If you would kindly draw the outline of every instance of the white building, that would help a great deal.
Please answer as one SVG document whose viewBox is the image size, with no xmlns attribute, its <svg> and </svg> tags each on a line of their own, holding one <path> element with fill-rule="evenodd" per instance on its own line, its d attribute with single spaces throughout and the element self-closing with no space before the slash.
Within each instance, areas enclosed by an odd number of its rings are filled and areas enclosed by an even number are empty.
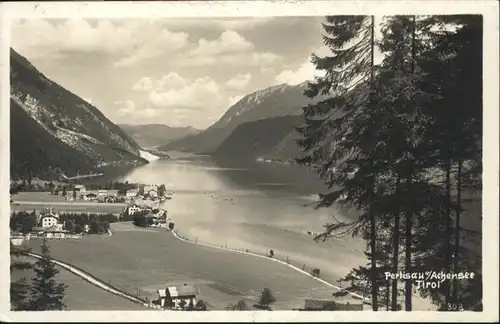
<svg viewBox="0 0 500 324">
<path fill-rule="evenodd" d="M 129 215 L 133 215 L 142 211 L 142 209 L 136 205 L 132 205 L 128 207 L 128 213 Z"/>
<path fill-rule="evenodd" d="M 55 214 L 49 213 L 51 214 L 42 215 L 40 220 L 42 229 L 43 228 L 48 228 L 59 224 L 59 219 L 57 214 Z"/>
<path fill-rule="evenodd" d="M 108 196 L 109 194 L 107 190 L 98 190 L 98 191 L 97 195 L 100 196 Z"/>
<path fill-rule="evenodd" d="M 181 286 L 176 286 L 168 287 L 165 289 L 161 289 L 157 290 L 158 296 L 158 300 L 161 307 L 169 306 L 169 308 L 177 309 L 181 309 L 181 301 L 183 300 L 186 306 L 190 303 L 194 306 L 196 304 L 199 293 L 199 288 L 195 285 L 186 285 Z"/>
<path fill-rule="evenodd" d="M 77 193 L 78 193 L 82 194 L 86 192 L 86 189 L 84 185 L 75 185 L 75 187 L 74 187 Z"/>
<path fill-rule="evenodd" d="M 126 191 L 126 197 L 134 197 L 138 196 L 139 190 L 137 189 L 131 189 Z"/>
</svg>

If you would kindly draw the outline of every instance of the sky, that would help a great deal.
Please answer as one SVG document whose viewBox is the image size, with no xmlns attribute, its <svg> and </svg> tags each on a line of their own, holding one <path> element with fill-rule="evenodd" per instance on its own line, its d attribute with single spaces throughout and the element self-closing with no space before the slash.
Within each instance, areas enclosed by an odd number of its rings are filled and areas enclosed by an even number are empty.
<svg viewBox="0 0 500 324">
<path fill-rule="evenodd" d="M 199 129 L 208 127 L 219 119 L 229 107 L 245 95 L 257 90 L 281 83 L 297 84 L 310 79 L 317 73 L 309 61 L 311 53 L 327 54 L 321 38 L 323 17 L 257 17 L 253 18 L 172 18 L 150 19 L 92 19 L 82 20 L 42 19 L 15 20 L 11 30 L 11 46 L 26 58 L 50 79 L 91 103 L 117 124 L 143 124 L 158 123 L 174 126 L 192 126 Z"/>
</svg>

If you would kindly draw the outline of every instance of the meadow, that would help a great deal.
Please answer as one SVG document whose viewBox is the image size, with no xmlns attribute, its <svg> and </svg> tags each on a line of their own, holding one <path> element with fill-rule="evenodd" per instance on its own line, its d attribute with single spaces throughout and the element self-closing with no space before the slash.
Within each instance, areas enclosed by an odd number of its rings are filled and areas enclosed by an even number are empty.
<svg viewBox="0 0 500 324">
<path fill-rule="evenodd" d="M 200 246 L 180 241 L 167 231 L 136 228 L 131 223 L 112 223 L 113 237 L 108 237 L 95 235 L 87 236 L 82 241 L 60 240 L 49 241 L 53 258 L 72 264 L 111 284 L 115 287 L 134 295 L 151 300 L 157 298 L 156 290 L 175 284 L 197 284 L 200 289 L 200 298 L 206 301 L 210 309 L 223 309 L 228 303 L 234 303 L 240 299 L 246 299 L 250 305 L 257 301 L 263 288 L 270 288 L 276 297 L 275 309 L 288 310 L 299 307 L 303 307 L 305 298 L 332 298 L 333 289 L 310 277 L 278 263 L 247 255 Z M 34 253 L 39 251 L 40 240 L 31 240 L 30 245 Z"/>
</svg>

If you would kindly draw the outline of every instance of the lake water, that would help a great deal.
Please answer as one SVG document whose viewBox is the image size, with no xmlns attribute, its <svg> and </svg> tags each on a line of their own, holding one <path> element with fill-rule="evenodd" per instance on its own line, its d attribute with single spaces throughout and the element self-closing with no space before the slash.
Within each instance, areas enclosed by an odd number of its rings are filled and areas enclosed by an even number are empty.
<svg viewBox="0 0 500 324">
<path fill-rule="evenodd" d="M 353 267 L 366 262 L 363 253 L 364 243 L 358 239 L 347 238 L 333 239 L 323 243 L 316 243 L 306 231 L 321 232 L 324 224 L 333 221 L 332 214 L 339 220 L 349 221 L 348 216 L 338 214 L 334 209 L 314 209 L 318 193 L 323 190 L 322 182 L 311 172 L 298 166 L 251 162 L 217 161 L 205 156 L 179 155 L 169 160 L 157 160 L 117 176 L 115 180 L 149 184 L 165 184 L 168 191 L 173 193 L 173 198 L 163 204 L 179 233 L 193 240 L 213 244 L 263 253 L 273 249 L 277 257 L 286 258 L 294 264 L 320 268 L 323 277 L 335 280 L 344 275 Z"/>
</svg>

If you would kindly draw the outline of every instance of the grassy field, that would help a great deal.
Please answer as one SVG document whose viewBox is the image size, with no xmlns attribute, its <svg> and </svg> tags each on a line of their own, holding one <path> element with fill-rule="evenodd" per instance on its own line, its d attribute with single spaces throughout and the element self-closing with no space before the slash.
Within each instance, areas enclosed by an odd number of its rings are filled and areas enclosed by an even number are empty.
<svg viewBox="0 0 500 324">
<path fill-rule="evenodd" d="M 128 204 L 120 203 L 99 203 L 94 201 L 76 200 L 72 202 L 66 202 L 62 196 L 58 196 L 52 195 L 48 192 L 22 192 L 11 196 L 14 203 L 10 205 L 11 207 L 11 211 L 23 211 L 42 210 L 51 207 L 57 212 L 78 212 L 101 213 L 121 213 Z"/>
<path fill-rule="evenodd" d="M 20 192 L 16 194 L 11 195 L 11 199 L 15 201 L 30 201 L 51 202 L 64 202 L 65 200 L 64 196 L 58 195 L 52 195 L 48 192 L 42 191 L 44 192 Z"/>
<path fill-rule="evenodd" d="M 33 204 L 20 203 L 18 204 L 11 204 L 11 211 L 34 211 L 32 210 L 40 211 L 50 207 L 56 212 L 81 213 L 111 213 L 116 214 L 120 213 L 124 210 L 125 206 L 120 204 L 75 204 L 71 203 L 57 204 L 41 204 L 43 203 Z"/>
<path fill-rule="evenodd" d="M 68 284 L 67 292 L 64 300 L 69 311 L 70 310 L 148 310 L 144 306 L 136 304 L 118 296 L 112 294 L 92 285 L 83 279 L 64 269 L 58 268 L 60 271 L 56 278 L 57 282 Z M 30 270 L 24 271 L 15 271 L 12 275 L 11 280 L 17 280 L 25 276 L 30 282 L 30 278 L 35 274 Z M 33 259 L 26 259 L 29 261 L 37 261 Z"/>
<path fill-rule="evenodd" d="M 92 235 L 78 241 L 63 240 L 50 242 L 53 257 L 77 266 L 91 273 L 100 279 L 109 282 L 114 286 L 127 292 L 151 299 L 157 299 L 156 290 L 174 284 L 192 283 L 200 286 L 201 298 L 207 301 L 211 309 L 223 309 L 228 303 L 247 298 L 249 305 L 257 300 L 263 288 L 271 288 L 276 298 L 275 309 L 290 309 L 304 306 L 304 298 L 329 298 L 334 290 L 312 278 L 277 263 L 263 259 L 236 253 L 199 246 L 177 240 L 170 232 L 162 230 L 137 229 L 129 223 L 116 223 L 112 225 L 113 236 L 109 238 Z M 38 251 L 40 241 L 33 240 L 29 243 L 34 252 Z"/>
</svg>

